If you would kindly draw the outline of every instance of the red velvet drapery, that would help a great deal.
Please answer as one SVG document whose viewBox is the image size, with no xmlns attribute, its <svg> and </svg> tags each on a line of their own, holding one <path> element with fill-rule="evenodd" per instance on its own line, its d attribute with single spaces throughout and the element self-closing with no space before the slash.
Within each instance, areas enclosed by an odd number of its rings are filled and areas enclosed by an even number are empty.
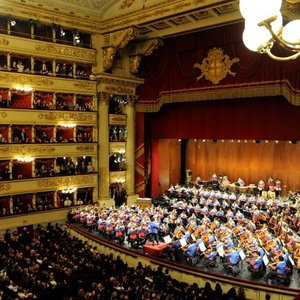
<svg viewBox="0 0 300 300">
<path fill-rule="evenodd" d="M 156 102 L 161 95 L 170 92 L 178 91 L 185 92 L 200 88 L 220 88 L 220 86 L 259 83 L 277 81 L 281 82 L 285 81 L 289 81 L 292 89 L 299 94 L 300 84 L 300 79 L 299 61 L 284 62 L 284 63 L 272 60 L 267 55 L 263 55 L 252 52 L 245 47 L 242 41 L 243 23 L 228 26 L 171 38 L 165 39 L 163 47 L 155 51 L 152 55 L 145 58 L 141 67 L 139 76 L 145 79 L 145 84 L 138 87 L 137 91 L 139 95 L 139 103 L 147 103 Z M 231 66 L 231 71 L 237 74 L 234 76 L 228 74 L 218 85 L 214 85 L 211 81 L 207 80 L 203 76 L 198 82 L 196 79 L 202 72 L 198 69 L 193 67 L 195 63 L 202 63 L 202 60 L 207 57 L 207 51 L 215 47 L 221 48 L 230 59 L 237 57 L 241 60 Z"/>
</svg>

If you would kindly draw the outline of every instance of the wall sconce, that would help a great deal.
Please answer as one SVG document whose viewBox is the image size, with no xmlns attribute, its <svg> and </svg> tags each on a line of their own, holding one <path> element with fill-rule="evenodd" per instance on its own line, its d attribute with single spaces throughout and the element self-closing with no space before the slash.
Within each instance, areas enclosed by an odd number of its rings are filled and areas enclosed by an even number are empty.
<svg viewBox="0 0 300 300">
<path fill-rule="evenodd" d="M 77 188 L 73 188 L 71 189 L 63 189 L 61 192 L 64 194 L 70 194 L 75 192 L 76 190 L 77 192 Z"/>
<path fill-rule="evenodd" d="M 30 162 L 34 161 L 34 158 L 33 157 L 29 157 L 28 155 L 28 157 L 24 156 L 25 157 L 18 157 L 15 159 L 19 162 Z"/>
<path fill-rule="evenodd" d="M 17 91 L 30 92 L 34 89 L 33 88 L 29 86 L 16 86 L 15 88 Z"/>
<path fill-rule="evenodd" d="M 67 128 L 74 128 L 78 125 L 74 123 L 62 123 L 57 125 L 59 125 L 59 126 Z"/>
</svg>

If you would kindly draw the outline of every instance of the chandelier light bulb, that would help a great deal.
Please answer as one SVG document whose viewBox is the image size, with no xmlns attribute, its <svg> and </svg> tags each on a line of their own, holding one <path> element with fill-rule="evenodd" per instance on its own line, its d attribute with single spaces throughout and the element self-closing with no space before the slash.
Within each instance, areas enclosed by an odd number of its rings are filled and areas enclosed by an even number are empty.
<svg viewBox="0 0 300 300">
<path fill-rule="evenodd" d="M 298 45 L 295 45 L 295 47 L 300 49 L 300 20 L 298 19 L 290 22 L 284 27 L 282 33 L 282 37 L 286 42 L 291 43 L 298 43 Z"/>
<path fill-rule="evenodd" d="M 239 4 L 240 11 L 242 15 L 245 20 L 250 20 L 256 23 L 258 23 L 267 19 L 275 15 L 277 15 L 280 10 L 282 4 L 282 0 L 240 0 L 240 6 Z"/>
<path fill-rule="evenodd" d="M 251 21 L 246 20 L 245 23 L 245 29 L 243 33 L 243 41 L 245 45 L 248 49 L 252 51 L 257 52 L 261 46 L 266 45 L 266 44 L 272 37 L 271 33 L 269 31 L 266 27 L 262 26 L 260 26 Z M 276 20 L 271 23 L 272 29 L 274 33 L 278 32 L 282 26 L 282 22 L 283 22 L 281 14 L 278 14 Z"/>
</svg>

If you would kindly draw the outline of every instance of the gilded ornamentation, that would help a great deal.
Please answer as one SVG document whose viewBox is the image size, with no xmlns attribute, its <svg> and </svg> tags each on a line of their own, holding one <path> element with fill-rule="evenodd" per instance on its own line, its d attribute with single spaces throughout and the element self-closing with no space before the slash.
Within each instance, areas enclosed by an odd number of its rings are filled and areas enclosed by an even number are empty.
<svg viewBox="0 0 300 300">
<path fill-rule="evenodd" d="M 127 8 L 131 6 L 135 0 L 123 0 L 122 4 L 120 6 L 121 9 Z"/>
<path fill-rule="evenodd" d="M 112 66 L 114 57 L 117 51 L 118 50 L 114 47 L 108 47 L 103 50 L 103 69 L 106 71 L 110 70 Z"/>
<path fill-rule="evenodd" d="M 2 118 L 7 118 L 8 114 L 6 112 L 2 112 L 0 113 L 1 117 Z"/>
<path fill-rule="evenodd" d="M 197 81 L 201 79 L 203 76 L 214 84 L 217 84 L 229 74 L 235 76 L 236 73 L 232 72 L 230 69 L 233 64 L 239 61 L 239 58 L 235 58 L 231 60 L 228 55 L 224 55 L 222 48 L 214 48 L 208 51 L 208 56 L 202 60 L 202 64 L 196 63 L 194 64 L 194 68 L 198 68 L 202 71 L 201 75 L 197 77 Z"/>
<path fill-rule="evenodd" d="M 94 92 L 95 90 L 95 86 L 96 86 L 94 82 L 91 82 L 85 81 L 83 82 L 77 82 L 73 84 L 75 88 L 77 88 L 81 90 L 90 90 Z"/>
<path fill-rule="evenodd" d="M 0 192 L 7 191 L 9 191 L 11 189 L 11 185 L 8 183 L 0 183 Z"/>
<path fill-rule="evenodd" d="M 103 49 L 103 68 L 105 71 L 109 71 L 112 67 L 114 59 L 118 49 L 124 48 L 130 41 L 134 39 L 139 35 L 139 31 L 135 28 L 129 28 L 122 30 L 112 33 L 110 37 L 111 37 L 110 42 L 111 44 Z M 108 40 L 107 36 L 106 39 Z"/>
<path fill-rule="evenodd" d="M 130 56 L 130 63 L 129 68 L 130 66 L 130 72 L 134 74 L 137 74 L 138 72 L 139 67 L 142 59 L 141 55 L 137 55 L 133 56 Z"/>
<path fill-rule="evenodd" d="M 95 148 L 93 145 L 88 145 L 86 146 L 77 146 L 76 149 L 77 151 L 82 152 L 92 152 L 96 149 Z"/>
<path fill-rule="evenodd" d="M 1 37 L 0 40 L 0 44 L 3 45 L 8 45 L 9 44 L 9 40 L 3 37 Z"/>
<path fill-rule="evenodd" d="M 123 48 L 132 40 L 138 37 L 139 33 L 139 32 L 136 28 L 132 27 L 134 28 L 129 28 L 112 33 L 112 46 L 118 48 Z"/>
<path fill-rule="evenodd" d="M 106 91 L 111 93 L 114 94 L 122 94 L 124 95 L 129 94 L 133 94 L 134 92 L 134 90 L 130 88 L 123 87 L 117 86 L 107 86 L 106 84 L 105 89 Z"/>
<path fill-rule="evenodd" d="M 93 119 L 91 115 L 89 114 L 81 113 L 63 112 L 50 112 L 46 113 L 41 113 L 39 114 L 39 118 L 42 119 L 54 121 L 61 120 L 66 121 L 64 120 L 73 121 L 92 121 Z"/>
<path fill-rule="evenodd" d="M 152 40 L 148 40 L 136 43 L 132 45 L 130 51 L 129 49 L 130 63 L 130 72 L 134 74 L 138 73 L 139 66 L 142 58 L 142 56 L 147 56 L 152 55 L 153 51 L 157 49 L 163 45 L 163 43 L 161 39 L 150 39 Z"/>
<path fill-rule="evenodd" d="M 60 55 L 74 57 L 82 59 L 95 60 L 95 51 L 94 51 L 83 49 L 73 47 L 69 47 L 56 45 L 41 44 L 37 44 L 36 43 L 35 48 L 37 51 L 46 53 L 50 55 Z"/>
<path fill-rule="evenodd" d="M 45 154 L 53 152 L 55 152 L 55 147 L 51 146 L 38 146 L 30 145 L 32 146 L 26 145 L 19 146 L 15 145 L 8 145 L 10 146 L 0 147 L 0 152 L 5 153 L 9 153 L 9 155 L 23 155 L 35 156 L 42 153 Z"/>
<path fill-rule="evenodd" d="M 51 86 L 54 84 L 53 80 L 48 79 L 48 78 L 36 76 L 27 76 L 15 74 L 10 74 L 6 73 L 4 74 L 0 74 L 0 80 L 2 81 L 9 82 L 13 82 L 16 84 L 26 85 L 43 86 Z"/>
<path fill-rule="evenodd" d="M 74 177 L 64 177 L 52 178 L 40 180 L 37 181 L 37 186 L 40 187 L 44 188 L 47 187 L 58 187 L 56 186 L 63 187 L 72 186 L 76 185 L 89 184 L 93 184 L 95 183 L 94 176 L 78 176 Z"/>
</svg>

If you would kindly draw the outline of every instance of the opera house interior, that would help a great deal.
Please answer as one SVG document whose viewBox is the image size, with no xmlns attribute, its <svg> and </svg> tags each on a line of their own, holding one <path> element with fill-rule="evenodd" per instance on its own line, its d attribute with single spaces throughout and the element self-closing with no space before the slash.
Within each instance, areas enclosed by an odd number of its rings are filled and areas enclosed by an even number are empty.
<svg viewBox="0 0 300 300">
<path fill-rule="evenodd" d="M 292 300 L 300 296 L 300 0 L 0 0 L 0 299 L 213 299 Z"/>
</svg>

